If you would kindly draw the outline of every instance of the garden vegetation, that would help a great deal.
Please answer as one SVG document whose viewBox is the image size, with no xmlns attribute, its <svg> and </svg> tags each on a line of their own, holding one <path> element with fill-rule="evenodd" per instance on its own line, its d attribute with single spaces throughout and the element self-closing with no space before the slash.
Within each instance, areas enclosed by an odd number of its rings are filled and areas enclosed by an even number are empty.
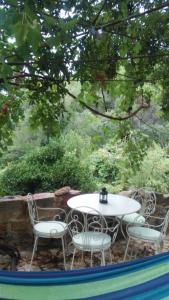
<svg viewBox="0 0 169 300">
<path fill-rule="evenodd" d="M 99 190 L 104 184 L 112 193 L 134 186 L 148 186 L 159 192 L 168 192 L 169 178 L 169 124 L 168 120 L 169 106 L 169 37 L 168 33 L 169 1 L 125 0 L 121 1 L 99 0 L 71 1 L 2 0 L 0 7 L 0 152 L 0 195 L 26 194 L 28 192 L 52 191 L 65 185 L 87 192 Z"/>
</svg>

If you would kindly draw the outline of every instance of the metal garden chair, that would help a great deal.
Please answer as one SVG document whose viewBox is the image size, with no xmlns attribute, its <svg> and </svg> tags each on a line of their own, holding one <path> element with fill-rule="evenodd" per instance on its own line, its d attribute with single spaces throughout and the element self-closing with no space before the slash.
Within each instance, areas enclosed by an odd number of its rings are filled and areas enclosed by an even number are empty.
<svg viewBox="0 0 169 300">
<path fill-rule="evenodd" d="M 61 239 L 62 243 L 63 256 L 64 264 L 64 268 L 66 269 L 65 249 L 64 242 L 64 237 L 67 231 L 67 225 L 64 221 L 66 217 L 66 214 L 64 210 L 59 208 L 46 208 L 38 207 L 33 197 L 33 195 L 29 194 L 27 196 L 27 201 L 29 214 L 31 223 L 33 228 L 34 236 L 34 243 L 32 255 L 31 258 L 30 267 L 30 271 L 31 269 L 32 264 L 36 249 L 37 249 L 38 239 L 41 238 L 48 238 Z M 55 215 L 54 214 L 53 220 L 47 221 L 42 221 L 39 217 L 39 211 L 54 211 Z"/>
<path fill-rule="evenodd" d="M 105 217 L 96 210 L 92 208 L 86 207 L 78 207 L 70 211 L 68 215 L 68 222 L 67 220 L 69 232 L 71 236 L 74 248 L 72 261 L 71 266 L 71 270 L 73 267 L 76 251 L 82 251 L 82 256 L 84 252 L 90 252 L 91 254 L 90 266 L 92 267 L 93 263 L 93 254 L 100 252 L 101 254 L 101 265 L 105 265 L 105 251 L 109 249 L 110 261 L 111 259 L 111 253 L 110 248 L 113 242 L 114 244 L 117 233 L 119 227 L 119 223 L 117 223 L 115 228 L 111 227 L 111 233 L 112 237 L 108 233 L 109 229 Z"/>
<path fill-rule="evenodd" d="M 140 225 L 138 221 L 139 220 L 134 220 L 133 224 L 128 224 L 127 229 L 128 239 L 127 246 L 125 251 L 124 260 L 126 260 L 127 255 L 130 259 L 132 256 L 132 250 L 130 255 L 128 252 L 129 245 L 132 240 L 136 242 L 143 242 L 153 244 L 155 245 L 156 253 L 158 253 L 162 250 L 164 242 L 164 240 L 168 226 L 169 220 L 169 209 L 164 217 L 162 218 L 160 217 L 150 216 L 149 215 L 147 221 L 146 219 L 143 225 L 140 221 Z"/>
<path fill-rule="evenodd" d="M 127 215 L 124 216 L 123 221 L 123 222 L 128 223 L 133 223 L 134 220 L 139 222 L 144 223 L 145 222 L 145 218 L 144 215 L 146 215 L 146 219 L 149 215 L 150 216 L 155 212 L 156 204 L 156 196 L 154 192 L 150 190 L 147 190 L 143 188 L 141 188 L 135 191 L 134 191 L 131 197 L 136 200 L 141 204 L 141 211 L 140 209 L 139 213 L 135 213 Z"/>
<path fill-rule="evenodd" d="M 134 221 L 138 223 L 139 224 L 144 224 L 147 218 L 153 214 L 154 214 L 156 207 L 156 197 L 155 193 L 151 190 L 147 190 L 143 188 L 139 188 L 141 189 L 138 189 L 132 193 L 131 198 L 135 199 L 136 200 L 141 204 L 141 208 L 139 212 L 134 213 L 126 215 L 122 217 L 120 215 L 119 219 L 121 219 L 121 230 L 123 234 L 123 235 L 126 239 L 126 236 L 123 230 L 122 225 L 124 224 L 128 225 L 129 224 L 133 224 Z M 146 215 L 146 219 L 145 217 Z"/>
</svg>

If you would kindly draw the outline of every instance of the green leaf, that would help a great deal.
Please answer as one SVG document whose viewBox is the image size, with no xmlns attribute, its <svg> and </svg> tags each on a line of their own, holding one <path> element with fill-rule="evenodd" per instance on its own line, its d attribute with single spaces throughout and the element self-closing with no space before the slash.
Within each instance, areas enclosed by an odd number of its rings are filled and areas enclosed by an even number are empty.
<svg viewBox="0 0 169 300">
<path fill-rule="evenodd" d="M 13 26 L 14 32 L 15 38 L 16 36 L 16 41 L 19 46 L 23 44 L 23 42 L 24 44 L 26 40 L 28 35 L 29 29 L 29 27 L 27 23 L 23 23 L 23 24 L 20 22 L 19 22 Z"/>
<path fill-rule="evenodd" d="M 120 49 L 120 51 L 119 51 L 121 56 L 125 56 L 127 54 L 128 50 L 128 45 L 125 44 L 124 43 Z"/>
<path fill-rule="evenodd" d="M 49 26 L 56 26 L 57 23 L 55 18 L 54 18 L 50 16 L 46 16 L 45 14 L 44 19 Z"/>
<path fill-rule="evenodd" d="M 32 28 L 32 25 L 29 29 L 28 37 L 29 41 L 29 42 L 32 46 L 34 52 L 36 53 L 40 44 L 41 40 L 41 35 L 39 26 L 37 24 L 37 26 Z"/>
<path fill-rule="evenodd" d="M 0 70 L 2 78 L 3 77 L 9 76 L 13 74 L 12 68 L 7 64 L 6 63 L 2 63 L 1 66 Z"/>
<path fill-rule="evenodd" d="M 0 26 L 3 26 L 5 24 L 6 18 L 6 14 L 4 10 L 0 9 Z"/>
<path fill-rule="evenodd" d="M 135 54 L 139 54 L 140 51 L 142 47 L 140 43 L 141 42 L 137 42 L 134 47 L 133 50 Z"/>
</svg>

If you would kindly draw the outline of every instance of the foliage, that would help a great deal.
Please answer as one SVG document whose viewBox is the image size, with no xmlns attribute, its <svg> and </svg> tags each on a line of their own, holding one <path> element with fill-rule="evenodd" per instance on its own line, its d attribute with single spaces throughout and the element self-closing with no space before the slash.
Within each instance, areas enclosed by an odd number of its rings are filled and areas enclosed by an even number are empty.
<svg viewBox="0 0 169 300">
<path fill-rule="evenodd" d="M 159 192 L 168 193 L 169 187 L 169 160 L 168 155 L 166 151 L 166 149 L 161 148 L 159 145 L 155 144 L 147 151 L 147 155 L 144 158 L 141 164 L 140 168 L 136 173 L 136 174 L 129 179 L 129 185 L 131 185 L 135 187 L 150 187 L 154 189 L 155 191 Z"/>
<path fill-rule="evenodd" d="M 91 155 L 91 163 L 93 172 L 97 179 L 101 182 L 105 184 L 113 185 L 115 190 L 120 188 L 118 187 L 124 188 L 128 183 L 128 181 L 132 175 L 136 173 L 140 166 L 144 157 L 149 146 L 149 141 L 147 136 L 138 132 L 136 131 L 131 131 L 127 138 L 123 140 L 111 139 L 108 144 L 98 150 Z"/>
<path fill-rule="evenodd" d="M 139 130 L 132 130 L 134 131 L 130 131 L 129 135 L 122 141 L 122 146 L 123 150 L 122 157 L 118 164 L 118 168 L 120 169 L 120 175 L 122 185 L 123 183 L 124 188 L 130 177 L 134 174 L 135 174 L 139 167 L 151 143 L 148 136 L 143 133 L 138 131 Z"/>
<path fill-rule="evenodd" d="M 149 138 L 152 141 L 156 142 L 156 143 L 161 145 L 162 147 L 166 146 L 169 142 L 169 123 L 165 122 L 166 123 L 158 124 L 157 122 L 154 124 L 145 123 L 142 127 L 141 125 L 141 131 L 145 133 Z"/>
<path fill-rule="evenodd" d="M 168 141 L 168 136 L 165 132 L 154 137 L 154 130 L 159 129 L 160 125 L 152 131 L 137 125 L 138 120 L 144 123 L 145 119 L 143 115 L 148 118 L 154 107 L 159 119 L 164 117 L 168 119 L 169 103 L 169 87 L 168 83 L 169 65 L 169 37 L 168 33 L 169 3 L 163 0 L 144 1 L 104 1 L 100 0 L 88 1 L 66 1 L 2 0 L 0 7 L 0 114 L 0 151 L 5 150 L 6 146 L 12 143 L 12 132 L 19 123 L 14 145 L 0 162 L 9 166 L 0 174 L 1 190 L 5 193 L 24 193 L 35 190 L 40 191 L 53 189 L 71 183 L 74 187 L 89 190 L 94 189 L 95 181 L 90 173 L 92 171 L 98 183 L 125 187 L 128 183 L 141 169 L 149 146 L 155 140 L 164 146 Z M 44 144 L 51 142 L 51 137 L 58 142 L 47 147 L 39 148 L 23 156 L 32 147 L 38 147 L 44 138 Z M 40 128 L 39 135 L 29 133 L 28 125 L 24 130 L 23 121 L 24 117 L 33 130 Z M 25 109 L 29 109 L 29 118 L 25 113 Z M 15 157 L 17 161 L 11 162 Z M 91 155 L 92 150 L 96 151 Z"/>
<path fill-rule="evenodd" d="M 72 130 L 82 137 L 82 139 L 86 139 L 90 138 L 91 144 L 93 149 L 98 148 L 104 145 L 104 144 L 108 142 L 106 141 L 112 137 L 112 131 L 118 126 L 114 124 L 113 123 L 113 122 L 99 118 L 94 115 L 88 111 L 86 110 L 81 111 L 83 112 L 76 111 L 72 112 L 69 119 L 67 124 L 63 130 L 65 134 Z"/>
<path fill-rule="evenodd" d="M 17 123 L 24 117 L 22 105 L 21 107 L 22 100 L 24 100 L 24 94 L 22 93 L 23 97 L 21 101 L 20 96 L 21 92 L 16 93 L 18 94 L 13 95 L 9 94 L 8 96 L 4 93 L 5 94 L 0 94 L 0 152 L 6 149 L 8 145 L 12 144 L 12 140 L 11 135 L 16 126 Z"/>
<path fill-rule="evenodd" d="M 83 191 L 93 191 L 95 187 L 94 181 L 91 173 L 87 166 L 83 165 L 74 153 L 64 153 L 63 149 L 58 144 L 54 143 L 50 143 L 48 146 L 44 146 L 33 151 L 22 157 L 20 160 L 13 163 L 8 166 L 4 170 L 0 175 L 0 191 L 1 195 L 12 194 L 25 194 L 29 192 L 35 192 L 52 191 L 65 185 L 69 185 L 73 188 L 79 189 Z"/>
<path fill-rule="evenodd" d="M 35 127 L 42 126 L 48 137 L 56 134 L 60 120 L 65 111 L 64 95 L 69 95 L 74 100 L 98 115 L 104 116 L 110 119 L 123 120 L 137 114 L 141 110 L 147 108 L 156 101 L 151 90 L 143 87 L 148 83 L 153 87 L 156 82 L 161 89 L 161 98 L 159 102 L 164 112 L 168 112 L 168 97 L 169 93 L 168 82 L 169 64 L 168 9 L 169 3 L 163 0 L 147 1 L 104 1 L 99 0 L 89 1 L 47 1 L 2 0 L 0 8 L 0 26 L 1 30 L 0 41 L 0 89 L 2 101 L 0 105 L 0 134 L 1 148 L 10 141 L 11 130 L 22 116 L 24 99 L 21 94 L 16 100 L 21 89 L 27 89 L 27 100 L 32 108 L 31 124 Z M 81 83 L 79 96 L 72 94 L 68 88 L 71 81 Z M 105 100 L 105 95 L 109 95 L 109 103 Z"/>
<path fill-rule="evenodd" d="M 118 159 L 116 150 L 113 153 L 113 150 L 115 150 L 115 146 L 112 150 L 113 147 L 112 146 L 110 151 L 109 146 L 102 148 L 93 153 L 90 158 L 93 171 L 95 177 L 98 178 L 99 181 L 105 184 L 106 183 L 112 183 L 118 180 L 119 173 L 119 169 L 117 167 L 117 159 Z"/>
<path fill-rule="evenodd" d="M 83 135 L 85 136 L 83 136 L 79 134 L 74 130 L 70 130 L 66 133 L 61 135 L 59 139 L 59 142 L 61 146 L 65 151 L 67 153 L 74 153 L 78 159 L 79 159 L 82 161 L 87 160 L 92 151 L 92 146 L 90 137 Z"/>
</svg>

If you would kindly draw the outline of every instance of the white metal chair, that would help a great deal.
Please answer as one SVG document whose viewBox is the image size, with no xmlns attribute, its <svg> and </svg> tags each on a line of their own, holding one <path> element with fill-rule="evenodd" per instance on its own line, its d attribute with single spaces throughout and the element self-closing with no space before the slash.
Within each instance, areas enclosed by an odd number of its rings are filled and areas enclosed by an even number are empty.
<svg viewBox="0 0 169 300">
<path fill-rule="evenodd" d="M 106 219 L 96 210 L 92 208 L 84 206 L 85 207 L 78 207 L 70 211 L 68 215 L 68 227 L 72 240 L 74 247 L 73 256 L 71 266 L 71 270 L 73 267 L 76 251 L 82 251 L 82 256 L 84 251 L 92 253 L 91 254 L 90 266 L 92 267 L 93 263 L 92 258 L 94 253 L 99 252 L 101 253 L 101 265 L 105 265 L 105 251 L 109 249 L 110 261 L 111 259 L 111 253 L 110 248 L 112 244 L 112 241 L 115 242 L 115 238 L 117 234 L 119 223 L 116 224 L 116 229 L 115 227 L 113 231 L 113 227 L 110 229 L 112 234 L 115 237 L 113 238 L 107 233 L 109 229 L 108 230 Z"/>
<path fill-rule="evenodd" d="M 139 225 L 137 220 L 134 220 L 133 224 L 129 224 L 127 227 L 128 240 L 127 245 L 124 256 L 125 261 L 127 256 L 131 258 L 132 256 L 132 252 L 129 256 L 128 251 L 129 245 L 132 239 L 136 242 L 143 242 L 147 243 L 154 244 L 156 249 L 156 253 L 160 252 L 162 250 L 165 236 L 166 236 L 166 232 L 168 227 L 169 221 L 169 210 L 168 210 L 165 217 L 164 218 L 152 216 L 148 216 L 148 221 L 145 221 L 145 223 Z M 133 247 L 132 250 L 133 252 Z"/>
<path fill-rule="evenodd" d="M 128 224 L 133 224 L 134 221 L 138 223 L 139 224 L 144 224 L 148 216 L 150 216 L 155 212 L 156 204 L 156 197 L 155 193 L 151 190 L 143 189 L 145 188 L 141 188 L 135 191 L 134 191 L 130 198 L 132 198 L 136 200 L 141 204 L 141 208 L 139 212 L 138 213 L 134 213 L 127 215 L 126 214 L 123 218 L 122 216 L 122 222 Z"/>
<path fill-rule="evenodd" d="M 32 269 L 31 268 L 36 249 L 37 249 L 38 239 L 41 238 L 48 238 L 61 239 L 62 243 L 63 257 L 64 263 L 64 267 L 66 270 L 65 248 L 64 243 L 64 235 L 66 234 L 67 230 L 67 225 L 64 221 L 66 217 L 66 214 L 64 210 L 59 208 L 46 208 L 38 207 L 33 197 L 33 195 L 29 194 L 27 196 L 27 201 L 29 214 L 31 223 L 33 227 L 34 237 L 34 243 L 32 255 L 30 265 L 30 270 Z M 38 212 L 41 211 L 54 211 L 54 215 L 52 220 L 48 221 L 41 221 Z"/>
</svg>

